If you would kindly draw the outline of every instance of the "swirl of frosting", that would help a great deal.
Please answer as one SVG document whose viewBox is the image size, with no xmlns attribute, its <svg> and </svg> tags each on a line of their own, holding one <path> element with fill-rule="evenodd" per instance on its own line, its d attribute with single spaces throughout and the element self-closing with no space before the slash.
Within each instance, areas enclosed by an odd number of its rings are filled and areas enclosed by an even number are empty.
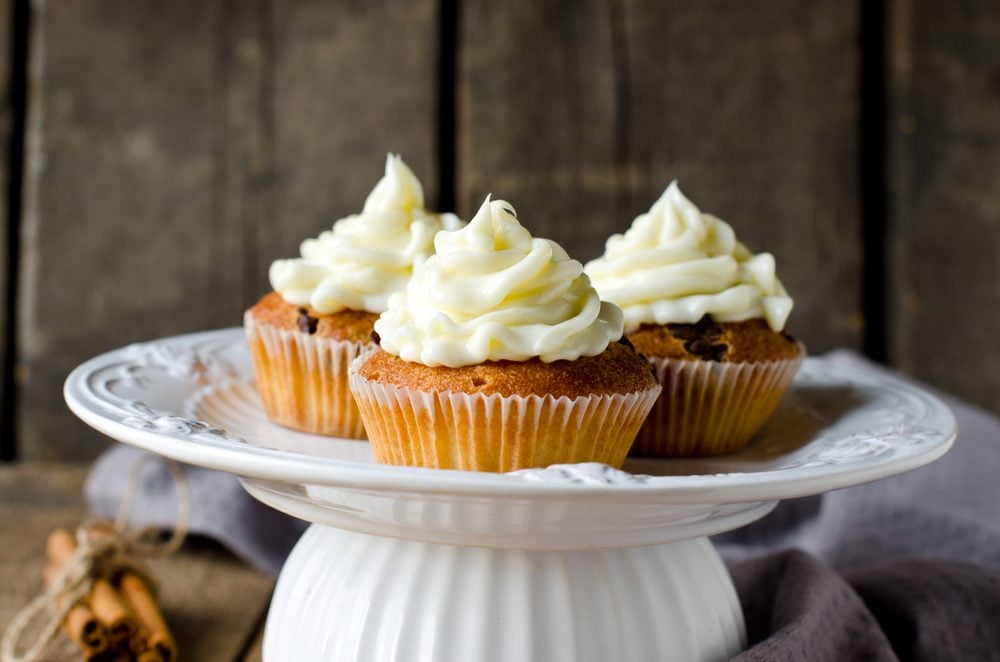
<svg viewBox="0 0 1000 662">
<path fill-rule="evenodd" d="M 586 264 L 585 269 L 602 298 L 617 304 L 624 310 L 626 330 L 631 331 L 646 323 L 695 323 L 706 315 L 719 322 L 731 322 L 763 317 L 774 331 L 782 331 L 794 304 L 776 275 L 775 259 L 768 253 L 752 254 L 736 237 L 729 224 L 711 215 L 702 213 L 680 190 L 675 179 L 648 212 L 637 217 L 626 233 L 613 235 L 607 240 L 605 255 Z"/>
<path fill-rule="evenodd" d="M 361 310 L 379 313 L 386 309 L 389 295 L 404 289 L 414 269 L 432 253 L 434 235 L 442 229 L 455 230 L 462 224 L 454 214 L 434 214 L 424 210 L 424 197 L 420 182 L 399 156 L 389 154 L 386 161 L 385 174 L 368 196 L 361 213 L 338 220 L 331 229 L 323 232 L 316 238 L 304 240 L 300 248 L 301 258 L 276 260 L 270 267 L 269 277 L 272 288 L 287 302 L 296 305 L 309 305 L 319 313 L 333 313 L 345 309 Z"/>
<path fill-rule="evenodd" d="M 456 367 L 500 360 L 524 361 L 534 357 L 549 362 L 599 354 L 623 334 L 623 317 L 617 306 L 601 301 L 578 261 L 569 258 L 565 251 L 552 240 L 535 238 L 518 222 L 515 212 L 507 202 L 487 198 L 473 219 L 461 230 L 439 233 L 435 239 L 436 252 L 416 272 L 404 292 L 390 296 L 388 310 L 374 323 L 383 349 L 408 361 L 434 366 Z"/>
</svg>

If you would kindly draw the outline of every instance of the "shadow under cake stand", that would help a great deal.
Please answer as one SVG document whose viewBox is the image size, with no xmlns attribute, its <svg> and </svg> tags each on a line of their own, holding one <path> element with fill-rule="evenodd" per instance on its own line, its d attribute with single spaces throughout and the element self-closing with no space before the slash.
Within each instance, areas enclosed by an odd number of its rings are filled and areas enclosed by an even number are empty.
<svg viewBox="0 0 1000 662">
<path fill-rule="evenodd" d="M 265 628 L 264 657 L 266 661 L 341 660 L 428 662 L 722 660 L 746 646 L 741 609 L 731 579 L 707 537 L 745 525 L 768 513 L 780 499 L 811 495 L 891 476 L 928 463 L 945 453 L 955 438 L 955 419 L 939 400 L 904 381 L 814 358 L 807 359 L 774 417 L 743 453 L 704 460 L 630 460 L 622 472 L 600 464 L 563 465 L 502 475 L 375 465 L 367 443 L 306 435 L 272 425 L 263 414 L 241 329 L 226 329 L 153 341 L 109 352 L 80 365 L 67 379 L 64 395 L 71 409 L 89 425 L 116 439 L 179 461 L 237 474 L 248 493 L 274 508 L 313 523 L 295 547 L 280 574 Z"/>
</svg>

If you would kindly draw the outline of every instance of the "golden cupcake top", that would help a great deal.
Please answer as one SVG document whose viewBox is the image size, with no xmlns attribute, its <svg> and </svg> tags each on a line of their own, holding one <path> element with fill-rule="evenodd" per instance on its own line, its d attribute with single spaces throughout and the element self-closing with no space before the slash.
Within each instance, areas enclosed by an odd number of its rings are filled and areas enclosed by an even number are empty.
<svg viewBox="0 0 1000 662">
<path fill-rule="evenodd" d="M 763 319 L 751 319 L 738 322 L 716 323 L 707 316 L 695 324 L 645 324 L 630 333 L 628 337 L 637 351 L 647 356 L 665 359 L 692 360 L 708 360 L 723 363 L 751 363 L 793 359 L 801 355 L 802 348 L 794 338 L 785 332 L 775 333 Z"/>
<path fill-rule="evenodd" d="M 301 258 L 275 260 L 269 269 L 270 286 L 289 304 L 307 306 L 322 315 L 347 309 L 380 313 L 386 309 L 389 296 L 404 289 L 414 269 L 432 253 L 434 235 L 441 230 L 453 230 L 461 226 L 461 221 L 452 214 L 435 214 L 424 209 L 424 194 L 420 182 L 399 156 L 389 154 L 386 161 L 385 174 L 368 196 L 361 212 L 338 220 L 331 229 L 303 242 L 300 248 Z"/>
<path fill-rule="evenodd" d="M 377 313 L 347 309 L 328 314 L 319 313 L 308 306 L 297 306 L 286 303 L 278 293 L 272 291 L 263 297 L 249 310 L 255 322 L 274 328 L 289 331 L 295 331 L 321 338 L 365 344 L 372 342 L 371 336 L 374 322 L 378 317 Z"/>
<path fill-rule="evenodd" d="M 612 235 L 607 241 L 604 255 L 586 265 L 585 270 L 603 299 L 614 302 L 623 309 L 626 329 L 630 333 L 643 324 L 694 324 L 707 315 L 716 322 L 733 322 L 755 319 L 764 319 L 773 331 L 782 331 L 794 304 L 777 277 L 774 257 L 769 253 L 752 254 L 736 237 L 729 224 L 710 214 L 702 213 L 681 191 L 674 180 L 649 211 L 637 217 L 625 233 Z"/>
<path fill-rule="evenodd" d="M 546 362 L 598 355 L 623 334 L 623 317 L 617 306 L 601 301 L 579 262 L 570 258 L 555 241 L 533 237 L 519 222 L 511 204 L 488 198 L 465 228 L 438 233 L 434 241 L 436 252 L 418 268 L 404 291 L 389 298 L 388 309 L 374 324 L 384 350 L 405 360 L 431 366 L 461 367 L 491 361 L 524 361 L 537 357 Z"/>
<path fill-rule="evenodd" d="M 598 355 L 582 357 L 572 361 L 543 362 L 537 358 L 521 361 L 492 361 L 453 368 L 433 367 L 406 361 L 384 351 L 374 352 L 359 369 L 360 377 L 387 385 L 421 391 L 447 391 L 455 393 L 512 396 L 526 396 L 531 395 L 575 398 L 580 397 L 634 393 L 656 388 L 657 383 L 648 361 L 627 345 L 614 342 Z"/>
</svg>

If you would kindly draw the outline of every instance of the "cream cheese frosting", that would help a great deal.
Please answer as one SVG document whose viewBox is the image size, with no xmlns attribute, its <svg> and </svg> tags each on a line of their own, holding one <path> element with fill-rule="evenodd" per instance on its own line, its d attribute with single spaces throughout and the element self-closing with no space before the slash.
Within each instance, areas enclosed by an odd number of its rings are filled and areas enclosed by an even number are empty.
<svg viewBox="0 0 1000 662">
<path fill-rule="evenodd" d="M 519 222 L 509 202 L 487 199 L 467 226 L 456 231 L 440 232 L 434 240 L 436 251 L 414 274 L 405 291 L 390 297 L 387 311 L 374 323 L 383 349 L 408 361 L 434 366 L 457 367 L 501 360 L 524 361 L 538 356 L 544 363 L 600 354 L 623 333 L 622 311 L 613 304 L 601 301 L 579 262 L 570 258 L 562 247 L 550 240 L 533 237 Z"/>
<path fill-rule="evenodd" d="M 794 304 L 777 277 L 774 257 L 768 253 L 753 254 L 737 240 L 731 226 L 715 216 L 701 212 L 680 190 L 675 179 L 648 212 L 637 217 L 626 233 L 613 235 L 607 240 L 605 255 L 586 264 L 585 270 L 602 298 L 617 304 L 624 310 L 626 332 L 631 332 L 644 323 L 696 323 L 706 314 L 719 323 L 759 318 L 765 319 L 774 331 L 782 331 Z"/>
<path fill-rule="evenodd" d="M 385 174 L 368 196 L 361 213 L 338 220 L 331 229 L 303 242 L 300 248 L 301 258 L 275 260 L 270 267 L 269 277 L 272 288 L 287 302 L 296 305 L 310 305 L 318 312 L 327 314 L 349 309 L 380 313 L 386 310 L 389 295 L 404 289 L 414 269 L 432 253 L 434 235 L 441 230 L 455 230 L 463 224 L 454 214 L 434 214 L 424 209 L 424 195 L 420 182 L 398 155 L 389 154 L 386 161 Z"/>
</svg>

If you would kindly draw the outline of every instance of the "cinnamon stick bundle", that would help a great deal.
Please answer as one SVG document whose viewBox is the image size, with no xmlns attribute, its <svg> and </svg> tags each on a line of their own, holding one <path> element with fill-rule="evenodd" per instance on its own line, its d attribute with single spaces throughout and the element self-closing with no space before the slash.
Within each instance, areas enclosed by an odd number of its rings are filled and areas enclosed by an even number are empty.
<svg viewBox="0 0 1000 662">
<path fill-rule="evenodd" d="M 125 569 L 113 582 L 106 578 L 96 578 L 87 597 L 72 608 L 63 622 L 64 630 L 83 651 L 85 662 L 125 662 L 133 660 L 144 662 L 174 662 L 177 658 L 176 644 L 145 580 L 133 571 Z M 66 530 L 59 529 L 51 533 L 45 547 L 49 561 L 46 569 L 46 582 L 50 585 L 56 575 L 75 552 L 77 545 L 75 537 Z"/>
<path fill-rule="evenodd" d="M 65 633 L 80 649 L 86 662 L 93 662 L 102 658 L 109 645 L 109 637 L 106 629 L 99 621 L 87 604 L 82 602 L 73 606 L 66 615 L 61 625 Z M 50 587 L 66 562 L 76 548 L 76 541 L 68 531 L 58 530 L 48 537 L 47 552 L 49 562 L 44 569 L 43 576 L 46 586 Z M 59 598 L 59 606 L 63 606 L 66 596 Z"/>
</svg>

